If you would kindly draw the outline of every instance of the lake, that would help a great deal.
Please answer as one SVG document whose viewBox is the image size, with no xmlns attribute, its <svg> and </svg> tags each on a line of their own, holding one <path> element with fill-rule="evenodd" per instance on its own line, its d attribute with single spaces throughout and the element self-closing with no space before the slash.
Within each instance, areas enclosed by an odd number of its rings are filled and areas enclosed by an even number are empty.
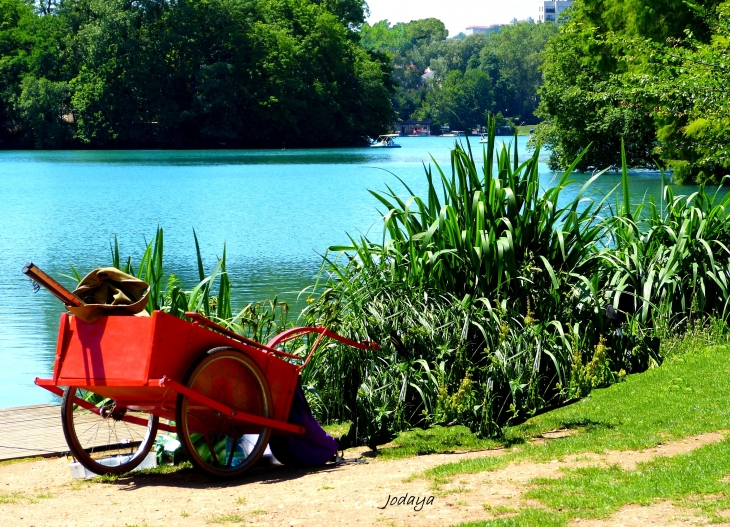
<svg viewBox="0 0 730 527">
<path fill-rule="evenodd" d="M 53 396 L 32 384 L 35 376 L 51 376 L 58 322 L 63 306 L 45 290 L 35 294 L 20 269 L 30 260 L 73 290 L 75 283 L 69 277 L 71 263 L 83 274 L 94 268 L 110 265 L 110 244 L 117 233 L 122 256 L 131 255 L 135 264 L 158 225 L 165 230 L 165 266 L 191 288 L 198 281 L 193 230 L 197 233 L 207 272 L 211 272 L 226 243 L 228 271 L 234 285 L 236 306 L 275 296 L 296 303 L 297 293 L 312 282 L 327 246 L 346 243 L 348 234 L 366 234 L 377 240 L 381 235 L 378 205 L 367 189 L 384 190 L 386 185 L 402 191 L 397 175 L 422 196 L 426 185 L 423 164 L 435 159 L 446 170 L 450 169 L 449 153 L 454 138 L 400 138 L 401 149 L 354 149 L 222 151 L 0 151 L 0 364 L 0 408 L 53 401 Z M 632 198 L 639 201 L 647 194 L 660 197 L 660 178 L 654 172 L 632 174 Z M 605 174 L 592 189 L 597 195 L 609 191 L 621 180 L 618 174 Z M 546 186 L 554 176 L 543 163 L 540 174 Z M 525 136 L 518 140 L 521 156 L 528 156 Z M 590 176 L 577 174 L 574 179 L 583 181 Z M 480 147 L 472 137 L 472 146 Z"/>
</svg>

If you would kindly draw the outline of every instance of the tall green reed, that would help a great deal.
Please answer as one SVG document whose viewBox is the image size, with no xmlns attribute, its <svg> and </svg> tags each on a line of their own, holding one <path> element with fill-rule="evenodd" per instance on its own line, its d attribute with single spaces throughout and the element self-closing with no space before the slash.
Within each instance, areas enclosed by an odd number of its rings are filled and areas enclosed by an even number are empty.
<svg viewBox="0 0 730 527">
<path fill-rule="evenodd" d="M 217 261 L 211 273 L 207 274 L 204 265 L 197 234 L 193 229 L 195 259 L 199 282 L 190 289 L 186 289 L 177 276 L 165 269 L 163 260 L 164 248 L 164 230 L 158 227 L 153 238 L 147 243 L 140 259 L 139 265 L 135 266 L 131 256 L 122 260 L 117 235 L 110 247 L 112 266 L 145 281 L 150 285 L 148 302 L 146 309 L 151 313 L 155 310 L 162 310 L 180 318 L 185 318 L 185 312 L 195 312 L 200 313 L 235 332 L 258 341 L 265 342 L 283 329 L 291 326 L 289 319 L 289 306 L 276 299 L 250 303 L 237 310 L 233 306 L 233 286 L 226 267 L 226 248 L 224 244 L 222 255 Z M 81 276 L 74 270 L 78 280 Z"/>
<path fill-rule="evenodd" d="M 351 238 L 351 245 L 330 248 L 323 271 L 328 289 L 304 312 L 310 323 L 327 323 L 356 338 L 370 338 L 386 344 L 380 353 L 363 357 L 343 348 L 322 356 L 313 367 L 329 373 L 317 377 L 316 389 L 331 400 L 328 417 L 342 419 L 363 414 L 365 408 L 380 408 L 373 393 L 390 403 L 391 427 L 429 424 L 435 419 L 434 408 L 454 406 L 443 398 L 459 396 L 460 419 L 483 434 L 495 434 L 506 421 L 520 419 L 545 406 L 559 402 L 570 379 L 570 360 L 574 346 L 590 349 L 608 328 L 599 311 L 601 288 L 596 279 L 601 261 L 597 257 L 608 233 L 600 218 L 606 203 L 583 199 L 586 191 L 599 174 L 580 187 L 566 205 L 560 205 L 562 192 L 571 184 L 572 165 L 548 190 L 539 188 L 539 150 L 520 164 L 516 144 L 496 148 L 493 121 L 481 169 L 477 165 L 470 145 L 457 144 L 452 151 L 449 175 L 436 163 L 426 169 L 427 195 L 420 199 L 404 182 L 403 187 L 411 196 L 405 200 L 389 186 L 385 193 L 371 192 L 383 207 L 383 237 L 378 243 L 365 237 Z M 396 393 L 381 382 L 383 370 L 414 372 Z M 359 439 L 379 432 L 366 429 L 375 419 L 352 433 Z M 437 381 L 422 372 L 441 372 Z M 469 395 L 461 388 L 468 377 Z M 377 363 L 376 374 L 367 368 Z"/>
<path fill-rule="evenodd" d="M 630 209 L 630 182 L 624 156 L 620 197 L 614 212 L 607 204 L 612 192 L 599 201 L 585 197 L 592 183 L 604 173 L 590 177 L 563 206 L 561 197 L 580 158 L 546 189 L 539 188 L 539 150 L 520 164 L 515 144 L 496 148 L 493 122 L 480 169 L 468 142 L 452 149 L 450 174 L 435 163 L 425 171 L 428 188 L 425 198 L 417 197 L 403 181 L 407 199 L 388 187 L 386 192 L 370 192 L 384 208 L 382 239 L 352 238 L 349 246 L 331 247 L 324 261 L 321 278 L 326 288 L 304 312 L 310 324 L 327 324 L 354 338 L 375 340 L 385 344 L 380 352 L 352 351 L 334 344 L 305 370 L 317 411 L 322 419 L 354 421 L 349 439 L 374 445 L 403 428 L 428 425 L 445 419 L 460 422 L 485 435 L 499 434 L 504 424 L 517 422 L 547 408 L 661 362 L 658 337 L 673 333 L 692 317 L 727 319 L 729 226 L 726 220 L 730 196 L 709 195 L 703 187 L 689 196 L 677 197 L 664 182 L 662 203 L 653 202 Z M 610 321 L 604 310 L 614 306 L 618 320 Z"/>
</svg>

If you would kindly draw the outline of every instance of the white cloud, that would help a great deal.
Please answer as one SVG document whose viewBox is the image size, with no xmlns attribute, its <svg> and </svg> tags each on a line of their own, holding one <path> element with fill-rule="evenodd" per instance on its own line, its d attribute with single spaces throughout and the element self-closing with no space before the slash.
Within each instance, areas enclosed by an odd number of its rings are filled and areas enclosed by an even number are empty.
<svg viewBox="0 0 730 527">
<path fill-rule="evenodd" d="M 530 17 L 536 18 L 538 1 L 534 0 L 366 0 L 370 9 L 371 15 L 367 21 L 372 24 L 384 19 L 390 20 L 391 24 L 426 18 L 436 18 L 445 23 L 451 37 L 464 31 L 467 26 L 477 25 L 506 24 L 514 18 L 521 20 Z"/>
</svg>

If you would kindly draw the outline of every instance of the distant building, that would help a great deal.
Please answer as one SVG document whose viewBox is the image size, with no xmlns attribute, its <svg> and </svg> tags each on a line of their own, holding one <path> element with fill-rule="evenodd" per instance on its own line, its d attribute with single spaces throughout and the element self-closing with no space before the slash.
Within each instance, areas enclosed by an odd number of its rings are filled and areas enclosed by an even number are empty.
<svg viewBox="0 0 730 527">
<path fill-rule="evenodd" d="M 495 24 L 488 26 L 470 26 L 466 28 L 467 34 L 471 35 L 476 34 L 485 34 L 498 31 L 502 26 L 499 24 Z"/>
<path fill-rule="evenodd" d="M 538 10 L 536 22 L 542 22 L 549 21 L 558 22 L 562 13 L 573 5 L 573 0 L 541 0 L 537 5 Z"/>
<path fill-rule="evenodd" d="M 394 130 L 402 136 L 423 136 L 430 135 L 431 127 L 431 120 L 405 120 L 393 125 Z"/>
</svg>

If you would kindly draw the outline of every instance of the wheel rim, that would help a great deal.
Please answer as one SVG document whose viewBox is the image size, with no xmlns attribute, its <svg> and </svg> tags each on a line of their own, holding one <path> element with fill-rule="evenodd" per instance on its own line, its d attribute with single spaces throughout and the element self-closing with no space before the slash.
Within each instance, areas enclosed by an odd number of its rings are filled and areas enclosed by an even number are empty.
<svg viewBox="0 0 730 527">
<path fill-rule="evenodd" d="M 119 408 L 113 400 L 103 398 L 87 391 L 70 386 L 65 390 L 62 402 L 62 424 L 67 443 L 72 454 L 86 469 L 98 474 L 114 474 L 126 472 L 138 466 L 144 459 L 151 449 L 157 432 L 158 417 L 142 412 L 134 412 Z M 98 408 L 98 412 L 85 409 L 73 403 L 75 398 L 87 399 Z M 143 420 L 145 424 L 130 423 L 122 419 L 126 416 L 130 416 Z"/>
<path fill-rule="evenodd" d="M 241 474 L 254 465 L 264 452 L 270 436 L 270 428 L 248 424 L 216 411 L 181 394 L 178 398 L 177 411 L 178 434 L 189 458 L 197 467 L 217 477 L 233 477 Z M 219 350 L 213 350 L 198 364 L 191 371 L 185 384 L 194 391 L 243 412 L 268 417 L 271 405 L 268 385 L 260 369 L 251 359 L 238 351 L 224 348 Z"/>
</svg>

